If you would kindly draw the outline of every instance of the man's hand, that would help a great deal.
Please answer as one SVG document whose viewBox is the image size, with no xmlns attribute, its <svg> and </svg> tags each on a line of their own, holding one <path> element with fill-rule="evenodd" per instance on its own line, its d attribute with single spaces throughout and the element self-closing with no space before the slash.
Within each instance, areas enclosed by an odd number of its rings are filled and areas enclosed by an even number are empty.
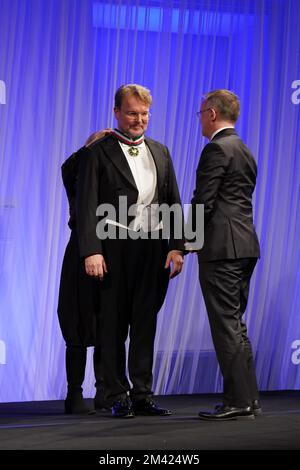
<svg viewBox="0 0 300 470">
<path fill-rule="evenodd" d="M 184 260 L 182 254 L 182 252 L 177 250 L 173 250 L 168 253 L 167 258 L 165 265 L 165 269 L 169 267 L 171 262 L 172 262 L 172 270 L 169 276 L 169 280 L 177 276 L 181 271 L 183 266 Z"/>
<path fill-rule="evenodd" d="M 102 138 L 111 133 L 112 129 L 111 128 L 107 128 L 100 131 L 96 131 L 96 132 L 90 135 L 85 143 L 85 146 L 88 147 L 96 141 Z"/>
<path fill-rule="evenodd" d="M 86 273 L 90 276 L 97 278 L 98 278 L 102 281 L 104 277 L 105 273 L 107 273 L 108 272 L 104 258 L 101 254 L 96 254 L 85 258 L 85 265 Z"/>
</svg>

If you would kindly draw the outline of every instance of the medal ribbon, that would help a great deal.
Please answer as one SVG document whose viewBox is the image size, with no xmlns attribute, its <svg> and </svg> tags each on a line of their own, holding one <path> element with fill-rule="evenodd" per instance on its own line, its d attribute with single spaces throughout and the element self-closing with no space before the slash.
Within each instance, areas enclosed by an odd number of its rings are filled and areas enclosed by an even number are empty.
<svg viewBox="0 0 300 470">
<path fill-rule="evenodd" d="M 124 134 L 120 131 L 118 129 L 114 129 L 111 133 L 113 135 L 119 140 L 124 143 L 131 146 L 137 146 L 141 144 L 144 140 L 144 134 L 141 135 L 134 139 L 133 139 L 128 136 Z"/>
</svg>

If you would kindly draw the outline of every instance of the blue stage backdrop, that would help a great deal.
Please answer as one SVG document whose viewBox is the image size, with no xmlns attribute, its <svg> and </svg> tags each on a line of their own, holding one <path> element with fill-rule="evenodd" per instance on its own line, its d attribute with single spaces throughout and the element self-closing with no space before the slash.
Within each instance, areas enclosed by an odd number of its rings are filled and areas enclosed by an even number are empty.
<svg viewBox="0 0 300 470">
<path fill-rule="evenodd" d="M 250 299 L 246 317 L 253 344 L 260 389 L 300 389 L 300 258 L 299 247 L 300 225 L 300 29 L 300 0 L 105 0 L 0 0 L 0 368 L 0 401 L 59 399 L 65 396 L 64 344 L 56 315 L 59 279 L 63 253 L 69 236 L 67 203 L 61 180 L 60 166 L 69 155 L 83 144 L 87 136 L 97 129 L 113 125 L 113 95 L 118 86 L 132 81 L 150 87 L 154 99 L 148 135 L 167 144 L 172 155 L 183 201 L 189 203 L 195 182 L 195 172 L 201 149 L 205 145 L 195 113 L 199 108 L 202 95 L 211 89 L 228 88 L 239 94 L 242 110 L 237 129 L 257 158 L 259 174 L 255 198 L 255 221 L 261 244 L 262 256 L 252 281 Z M 159 315 L 155 354 L 155 392 L 163 394 L 209 392 L 221 391 L 221 378 L 212 344 L 203 301 L 198 283 L 197 260 L 195 255 L 189 255 L 182 275 L 171 283 L 165 303 Z M 94 379 L 90 357 L 84 388 L 86 396 L 92 396 Z"/>
</svg>

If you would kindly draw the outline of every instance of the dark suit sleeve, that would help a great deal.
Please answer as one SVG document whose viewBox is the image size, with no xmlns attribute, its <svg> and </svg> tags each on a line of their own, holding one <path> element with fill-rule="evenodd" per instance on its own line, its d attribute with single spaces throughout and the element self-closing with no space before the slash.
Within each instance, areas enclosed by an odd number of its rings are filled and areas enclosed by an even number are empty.
<svg viewBox="0 0 300 470">
<path fill-rule="evenodd" d="M 85 147 L 83 147 L 71 155 L 62 165 L 61 170 L 63 183 L 65 188 L 68 200 L 69 206 L 69 214 L 70 216 L 68 224 L 71 229 L 75 229 L 76 225 L 76 209 L 75 205 L 76 195 L 76 188 L 77 184 L 78 172 L 79 161 L 82 155 L 85 151 Z"/>
<path fill-rule="evenodd" d="M 199 204 L 204 204 L 204 219 L 206 225 L 213 213 L 215 203 L 221 183 L 227 170 L 229 163 L 228 159 L 217 144 L 213 143 L 209 143 L 204 149 L 201 156 L 196 173 L 196 188 L 194 191 L 192 201 L 191 200 L 192 205 Z"/>
<path fill-rule="evenodd" d="M 97 237 L 96 230 L 98 219 L 96 212 L 99 202 L 99 186 L 100 182 L 99 159 L 97 153 L 86 147 L 84 153 L 80 159 L 78 175 L 77 200 L 76 208 L 79 248 L 80 256 L 85 258 L 95 254 L 102 254 L 102 245 L 101 240 Z"/>
<path fill-rule="evenodd" d="M 63 183 L 68 197 L 74 197 L 75 193 L 75 187 L 78 171 L 78 163 L 82 149 L 80 149 L 74 153 L 62 164 L 61 171 Z"/>
<path fill-rule="evenodd" d="M 184 251 L 184 219 L 182 207 L 181 200 L 176 177 L 174 169 L 173 164 L 169 151 L 165 146 L 168 165 L 168 175 L 166 184 L 167 186 L 167 202 L 169 206 L 176 204 L 178 205 L 178 209 L 173 218 L 170 229 L 169 250 L 179 250 Z M 182 235 L 180 239 L 176 237 L 174 224 L 181 227 L 181 233 Z"/>
</svg>

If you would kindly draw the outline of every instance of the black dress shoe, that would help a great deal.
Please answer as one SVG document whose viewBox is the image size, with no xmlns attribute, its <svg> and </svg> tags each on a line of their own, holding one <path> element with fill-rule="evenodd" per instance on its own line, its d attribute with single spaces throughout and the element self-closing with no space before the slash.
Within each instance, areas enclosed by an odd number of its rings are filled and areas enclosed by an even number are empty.
<svg viewBox="0 0 300 470">
<path fill-rule="evenodd" d="M 66 414 L 95 414 L 95 410 L 90 408 L 86 405 L 82 395 L 81 392 L 75 393 L 68 394 L 66 398 L 64 403 L 65 411 Z"/>
<path fill-rule="evenodd" d="M 252 403 L 252 407 L 254 416 L 257 416 L 261 414 L 262 412 L 262 408 L 259 400 L 253 400 Z M 219 404 L 215 405 L 215 411 L 219 410 L 225 406 L 228 406 L 223 404 L 222 404 Z"/>
<path fill-rule="evenodd" d="M 131 403 L 128 399 L 122 399 L 113 403 L 113 404 L 111 408 L 113 417 L 122 418 L 133 418 L 135 415 L 132 408 Z"/>
<path fill-rule="evenodd" d="M 145 399 L 139 400 L 135 402 L 134 401 L 132 406 L 135 414 L 135 415 L 152 416 L 168 416 L 172 414 L 172 411 L 158 407 L 158 405 L 151 399 L 147 398 Z"/>
<path fill-rule="evenodd" d="M 239 420 L 247 420 L 254 419 L 254 415 L 253 410 L 250 406 L 242 408 L 226 406 L 220 406 L 213 412 L 202 412 L 200 411 L 198 415 L 200 419 L 210 421 L 218 421 Z"/>
</svg>

